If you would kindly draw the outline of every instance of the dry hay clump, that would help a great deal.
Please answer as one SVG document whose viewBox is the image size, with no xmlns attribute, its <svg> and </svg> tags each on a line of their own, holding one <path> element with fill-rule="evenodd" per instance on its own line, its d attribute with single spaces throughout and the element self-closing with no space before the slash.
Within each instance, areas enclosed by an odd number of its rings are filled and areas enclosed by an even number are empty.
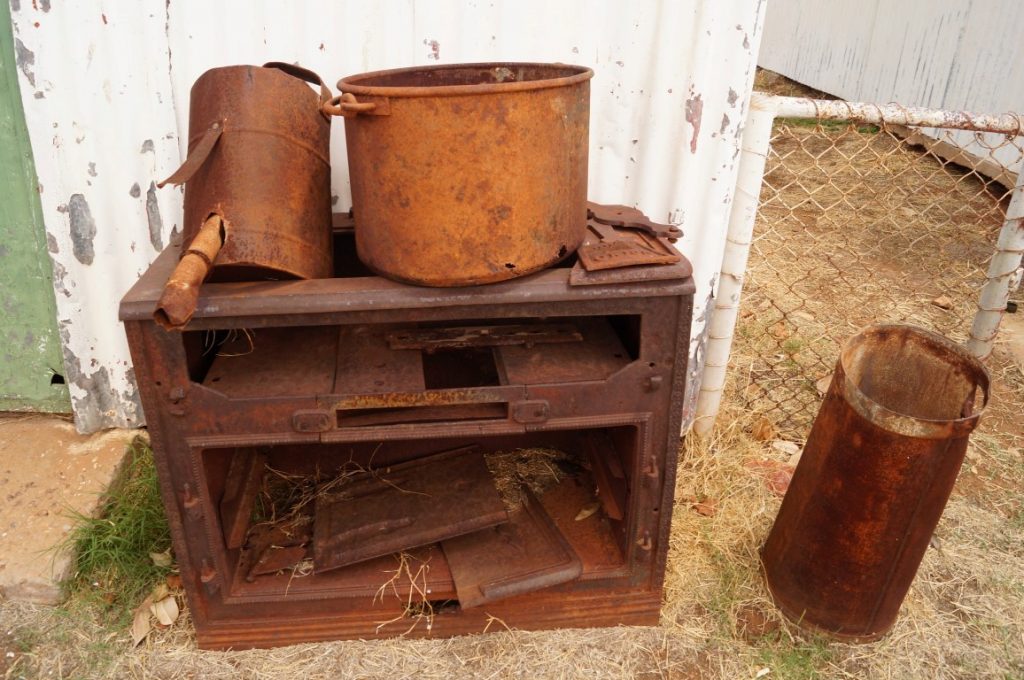
<svg viewBox="0 0 1024 680">
<path fill-rule="evenodd" d="M 572 476 L 587 468 L 581 457 L 554 449 L 544 448 L 526 448 L 485 454 L 485 462 L 494 479 L 495 485 L 507 509 L 511 512 L 520 508 L 523 501 L 522 487 L 527 487 L 538 498 L 555 486 L 566 476 Z"/>
</svg>

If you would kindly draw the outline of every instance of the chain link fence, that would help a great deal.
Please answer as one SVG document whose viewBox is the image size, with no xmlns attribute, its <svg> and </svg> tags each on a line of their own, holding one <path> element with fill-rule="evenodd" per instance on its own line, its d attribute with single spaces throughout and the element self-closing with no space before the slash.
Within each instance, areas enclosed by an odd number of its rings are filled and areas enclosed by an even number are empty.
<svg viewBox="0 0 1024 680">
<path fill-rule="evenodd" d="M 857 330 L 872 323 L 889 322 L 916 324 L 963 342 L 968 336 L 1012 190 L 1013 175 L 1000 169 L 1017 166 L 1024 157 L 1020 136 L 935 129 L 935 140 L 912 128 L 855 124 L 822 120 L 779 118 L 774 124 L 732 351 L 726 400 L 765 417 L 781 436 L 803 439 L 816 414 L 843 341 Z M 1008 408 L 1024 413 L 1024 386 L 1014 383 Z M 997 365 L 1008 360 L 998 350 L 988 361 Z M 971 155 L 962 151 L 966 139 Z"/>
</svg>

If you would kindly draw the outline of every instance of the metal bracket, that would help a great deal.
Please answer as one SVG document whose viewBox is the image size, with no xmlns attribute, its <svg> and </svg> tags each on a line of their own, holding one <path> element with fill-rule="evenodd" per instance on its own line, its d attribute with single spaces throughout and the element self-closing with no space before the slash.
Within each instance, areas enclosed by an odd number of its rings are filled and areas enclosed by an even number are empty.
<svg viewBox="0 0 1024 680">
<path fill-rule="evenodd" d="M 521 401 L 511 404 L 510 413 L 512 419 L 516 422 L 523 424 L 529 424 L 547 422 L 550 412 L 550 406 L 548 400 L 531 400 L 529 401 Z"/>
<path fill-rule="evenodd" d="M 310 409 L 308 410 L 298 410 L 293 413 L 292 420 L 292 426 L 295 431 L 305 433 L 310 433 L 325 432 L 331 430 L 333 425 L 332 420 L 332 414 L 328 411 L 316 409 Z"/>
</svg>

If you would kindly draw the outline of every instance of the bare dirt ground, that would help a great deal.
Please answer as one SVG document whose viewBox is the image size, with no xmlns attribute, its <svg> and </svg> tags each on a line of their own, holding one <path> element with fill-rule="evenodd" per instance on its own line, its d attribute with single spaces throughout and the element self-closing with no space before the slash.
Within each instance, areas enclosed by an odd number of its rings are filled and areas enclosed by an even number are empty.
<svg viewBox="0 0 1024 680">
<path fill-rule="evenodd" d="M 858 154 L 845 179 L 856 197 L 858 178 L 892 190 L 890 203 L 859 204 L 830 201 L 821 194 L 818 206 L 792 198 L 769 202 L 761 220 L 726 406 L 713 437 L 703 441 L 688 437 L 679 474 L 661 626 L 537 632 L 501 631 L 451 639 L 313 644 L 243 652 L 216 653 L 197 651 L 186 613 L 172 628 L 156 631 L 135 650 L 126 631 L 105 629 L 88 606 L 74 604 L 59 609 L 0 603 L 0 674 L 5 677 L 310 678 L 328 677 L 763 678 L 1024 678 L 1024 533 L 1024 376 L 999 347 L 990 364 L 995 384 L 989 415 L 972 441 L 966 466 L 891 635 L 866 646 L 843 644 L 804 634 L 786 622 L 772 605 L 759 573 L 757 555 L 781 501 L 778 473 L 790 469 L 794 455 L 777 441 L 801 442 L 819 401 L 814 383 L 830 371 L 838 341 L 876 319 L 913 320 L 962 338 L 1000 214 L 999 199 L 966 184 L 971 178 L 897 142 L 883 141 L 888 154 L 883 161 Z M 853 150 L 879 141 L 878 131 L 792 126 L 777 150 L 815 144 Z M 775 170 L 774 182 L 803 177 L 807 183 L 822 172 L 820 162 L 799 154 Z M 950 220 L 936 217 L 936 204 L 946 213 L 964 204 L 987 219 Z M 787 94 L 805 94 L 796 84 L 762 77 L 759 86 Z M 887 215 L 897 214 L 929 236 L 919 244 Z M 871 172 L 887 164 L 911 169 L 878 179 Z M 812 257 L 799 241 L 809 232 L 820 242 Z M 930 303 L 941 294 L 951 297 L 950 310 Z M 778 409 L 793 394 L 802 395 L 794 407 Z"/>
</svg>

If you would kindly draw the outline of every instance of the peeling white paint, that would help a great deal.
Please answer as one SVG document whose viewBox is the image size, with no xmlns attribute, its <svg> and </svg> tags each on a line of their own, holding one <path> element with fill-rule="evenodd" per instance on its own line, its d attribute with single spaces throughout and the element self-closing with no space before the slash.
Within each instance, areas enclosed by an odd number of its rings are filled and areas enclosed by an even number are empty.
<svg viewBox="0 0 1024 680">
<path fill-rule="evenodd" d="M 116 318 L 117 302 L 181 220 L 181 192 L 167 189 L 150 194 L 146 189 L 175 169 L 185 153 L 190 87 L 208 67 L 276 60 L 298 62 L 319 72 L 330 86 L 344 75 L 405 65 L 501 60 L 575 62 L 595 68 L 591 104 L 590 199 L 638 206 L 656 220 L 678 223 L 686 234 L 677 246 L 693 261 L 698 286 L 691 353 L 697 358 L 708 304 L 721 261 L 736 175 L 740 133 L 751 89 L 763 15 L 764 0 L 663 0 L 641 3 L 529 0 L 513 3 L 407 0 L 385 4 L 320 0 L 303 3 L 180 0 L 125 3 L 102 0 L 96 3 L 59 3 L 46 12 L 25 2 L 13 11 L 16 36 L 33 55 L 31 84 L 23 68 L 19 76 L 40 180 L 48 237 L 52 238 L 59 316 L 69 370 L 80 367 L 70 386 L 80 430 L 141 423 L 123 330 Z M 81 194 L 95 223 L 92 264 L 75 259 L 67 206 L 71 196 Z M 337 120 L 332 131 L 332 195 L 338 197 L 336 209 L 348 208 L 350 197 L 343 127 Z M 694 362 L 690 392 L 699 378 L 699 362 Z M 91 163 L 101 170 L 95 178 L 83 170 Z"/>
</svg>

